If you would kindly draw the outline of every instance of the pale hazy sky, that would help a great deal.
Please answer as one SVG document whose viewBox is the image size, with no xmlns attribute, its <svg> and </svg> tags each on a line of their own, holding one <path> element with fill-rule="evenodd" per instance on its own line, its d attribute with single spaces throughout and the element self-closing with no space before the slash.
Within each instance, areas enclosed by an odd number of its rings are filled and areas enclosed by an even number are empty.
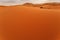
<svg viewBox="0 0 60 40">
<path fill-rule="evenodd" d="M 22 3 L 26 2 L 37 3 L 42 3 L 50 1 L 52 2 L 52 1 L 56 2 L 60 2 L 60 0 L 0 0 L 0 2 L 4 2 L 8 3 L 11 2 Z"/>
<path fill-rule="evenodd" d="M 11 2 L 22 3 L 26 2 L 37 3 L 41 3 L 47 1 L 45 0 L 0 0 L 0 2 Z"/>
<path fill-rule="evenodd" d="M 29 2 L 29 3 L 34 3 L 35 5 L 36 3 L 45 3 L 45 2 L 60 2 L 60 0 L 0 0 L 0 5 L 1 5 L 1 3 L 4 3 L 3 5 L 5 5 L 5 3 L 16 3 L 16 4 L 22 4 L 27 2 Z M 7 5 L 7 4 L 6 5 Z M 9 4 L 8 4 L 9 5 Z"/>
</svg>

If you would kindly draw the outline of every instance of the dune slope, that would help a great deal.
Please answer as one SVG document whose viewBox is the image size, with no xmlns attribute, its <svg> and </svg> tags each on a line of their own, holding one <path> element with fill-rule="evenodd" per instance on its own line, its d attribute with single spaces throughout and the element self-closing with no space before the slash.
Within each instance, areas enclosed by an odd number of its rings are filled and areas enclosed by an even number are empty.
<svg viewBox="0 0 60 40">
<path fill-rule="evenodd" d="M 36 7 L 32 7 L 20 6 L 13 6 L 9 7 L 0 7 L 0 24 L 1 30 L 2 40 L 60 40 L 60 10 L 58 9 L 54 10 L 56 9 L 41 9 Z"/>
</svg>

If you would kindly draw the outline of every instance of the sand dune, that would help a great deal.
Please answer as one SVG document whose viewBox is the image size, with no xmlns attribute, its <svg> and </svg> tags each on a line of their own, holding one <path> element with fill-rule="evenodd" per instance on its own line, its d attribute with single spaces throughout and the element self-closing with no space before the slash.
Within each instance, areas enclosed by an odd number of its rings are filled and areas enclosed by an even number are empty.
<svg viewBox="0 0 60 40">
<path fill-rule="evenodd" d="M 33 7 L 21 6 L 12 6 L 8 7 L 0 7 L 0 25 L 1 29 L 2 33 L 1 31 L 2 39 L 0 40 L 60 40 L 60 9 L 41 9 L 37 7 Z"/>
<path fill-rule="evenodd" d="M 22 5 L 25 5 L 23 6 L 33 7 L 37 7 L 47 9 L 60 9 L 60 3 L 48 3 L 38 4 L 26 3 Z"/>
</svg>

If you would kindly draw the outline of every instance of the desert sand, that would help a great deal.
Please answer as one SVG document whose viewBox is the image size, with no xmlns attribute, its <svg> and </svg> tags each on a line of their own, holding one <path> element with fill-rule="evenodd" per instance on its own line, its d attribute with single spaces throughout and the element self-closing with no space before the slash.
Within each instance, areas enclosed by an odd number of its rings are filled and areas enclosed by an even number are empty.
<svg viewBox="0 0 60 40">
<path fill-rule="evenodd" d="M 0 27 L 1 33 L 1 40 L 60 40 L 60 9 L 40 9 L 39 7 L 35 7 L 21 6 L 16 6 L 2 7 L 1 5 L 0 10 L 0 25 L 1 29 Z"/>
</svg>

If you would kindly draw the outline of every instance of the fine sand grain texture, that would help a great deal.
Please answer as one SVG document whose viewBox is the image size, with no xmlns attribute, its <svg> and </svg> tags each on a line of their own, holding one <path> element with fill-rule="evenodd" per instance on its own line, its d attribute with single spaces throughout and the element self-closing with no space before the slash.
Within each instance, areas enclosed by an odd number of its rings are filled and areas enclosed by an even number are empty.
<svg viewBox="0 0 60 40">
<path fill-rule="evenodd" d="M 35 7 L 19 6 L 10 6 L 8 7 L 0 7 L 0 23 L 1 31 L 1 35 L 2 39 L 0 39 L 1 40 L 60 40 L 60 9 L 42 9 Z"/>
</svg>

